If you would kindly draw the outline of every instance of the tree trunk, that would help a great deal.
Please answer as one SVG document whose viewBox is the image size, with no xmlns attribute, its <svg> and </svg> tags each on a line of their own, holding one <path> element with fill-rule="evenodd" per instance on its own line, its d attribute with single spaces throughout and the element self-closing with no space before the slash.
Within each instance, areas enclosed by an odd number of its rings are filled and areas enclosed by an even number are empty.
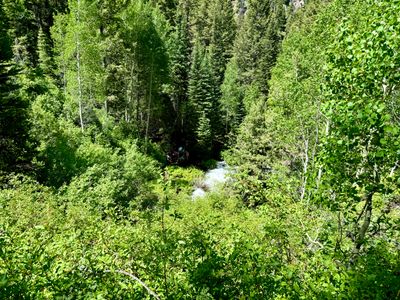
<svg viewBox="0 0 400 300">
<path fill-rule="evenodd" d="M 364 221 L 360 228 L 358 229 L 358 233 L 356 238 L 354 247 L 353 252 L 353 256 L 359 255 L 358 254 L 364 242 L 366 234 L 368 230 L 371 221 L 372 213 L 372 200 L 374 192 L 370 192 L 365 195 L 365 207 L 360 216 L 364 215 Z"/>
<path fill-rule="evenodd" d="M 323 171 L 321 166 L 318 171 L 318 173 L 316 185 L 317 191 L 319 188 L 320 183 L 321 181 Z M 328 136 L 330 127 L 330 125 L 329 121 L 327 121 L 325 131 L 325 136 Z"/>
<path fill-rule="evenodd" d="M 134 90 L 133 92 L 134 86 L 134 65 L 133 60 L 131 64 L 130 79 L 130 94 L 128 99 L 127 108 L 126 121 L 129 122 L 131 118 L 130 117 L 132 110 L 132 106 L 134 95 Z"/>
<path fill-rule="evenodd" d="M 149 93 L 148 110 L 146 126 L 145 141 L 145 151 L 147 154 L 147 150 L 149 135 L 149 127 L 151 111 L 152 99 L 152 94 L 153 76 L 153 63 L 154 57 L 152 57 L 151 67 L 150 74 Z"/>
<path fill-rule="evenodd" d="M 306 189 L 308 176 L 307 176 L 309 160 L 309 154 L 308 156 L 309 146 L 309 141 L 307 137 L 305 136 L 303 136 L 304 140 L 304 147 L 305 145 L 304 153 L 305 157 L 304 158 L 303 171 L 303 175 L 301 191 L 301 195 L 300 199 L 303 201 L 306 193 Z"/>
<path fill-rule="evenodd" d="M 76 37 L 77 63 L 77 71 L 78 91 L 79 111 L 80 124 L 82 132 L 84 131 L 83 114 L 83 105 L 82 101 L 83 96 L 82 89 L 81 66 L 80 44 L 79 38 L 79 35 L 80 34 L 76 33 Z M 79 25 L 80 23 L 80 18 L 79 14 L 80 10 L 80 0 L 78 0 L 77 24 Z"/>
</svg>

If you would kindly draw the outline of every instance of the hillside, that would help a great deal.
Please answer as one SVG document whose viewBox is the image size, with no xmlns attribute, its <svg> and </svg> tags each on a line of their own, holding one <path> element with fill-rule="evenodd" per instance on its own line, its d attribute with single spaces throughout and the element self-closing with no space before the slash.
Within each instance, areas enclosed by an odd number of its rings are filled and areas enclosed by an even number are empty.
<svg viewBox="0 0 400 300">
<path fill-rule="evenodd" d="M 396 0 L 212 0 L 0 0 L 0 299 L 400 299 L 400 13 L 400 2 Z"/>
</svg>

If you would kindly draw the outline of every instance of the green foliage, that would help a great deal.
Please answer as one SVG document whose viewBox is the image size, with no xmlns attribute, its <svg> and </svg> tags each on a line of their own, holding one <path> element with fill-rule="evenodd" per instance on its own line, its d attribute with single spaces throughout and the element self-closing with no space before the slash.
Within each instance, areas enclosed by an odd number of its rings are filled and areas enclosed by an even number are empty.
<svg viewBox="0 0 400 300">
<path fill-rule="evenodd" d="M 196 43 L 193 52 L 193 63 L 191 68 L 189 84 L 189 100 L 194 110 L 193 117 L 194 127 L 194 131 L 196 135 L 196 155 L 203 155 L 206 157 L 211 154 L 213 143 L 218 137 L 219 109 L 217 99 L 217 84 L 215 74 L 211 62 L 211 54 L 200 43 Z"/>
<path fill-rule="evenodd" d="M 7 32 L 8 28 L 9 29 L 7 17 L 3 7 L 3 0 L 0 3 L 0 51 L 0 61 L 8 60 L 11 56 L 11 41 L 10 37 Z"/>
<path fill-rule="evenodd" d="M 368 235 L 369 227 L 375 220 L 371 217 L 376 194 L 389 194 L 393 192 L 390 182 L 399 176 L 395 170 L 399 153 L 398 141 L 399 125 L 393 118 L 385 104 L 386 100 L 395 88 L 393 84 L 397 81 L 400 75 L 395 46 L 398 42 L 399 22 L 390 12 L 399 4 L 382 1 L 378 3 L 370 2 L 367 10 L 364 5 L 353 5 L 352 15 L 359 16 L 357 22 L 345 18 L 337 32 L 337 38 L 328 51 L 328 75 L 325 90 L 327 100 L 324 107 L 324 113 L 329 119 L 329 132 L 323 142 L 320 162 L 324 172 L 322 179 L 325 186 L 325 198 L 332 209 L 344 212 L 344 217 L 354 224 L 353 235 L 354 248 L 352 252 L 357 253 L 362 247 Z M 364 208 L 360 210 L 359 202 L 364 202 Z"/>
<path fill-rule="evenodd" d="M 382 241 L 372 248 L 360 259 L 357 269 L 348 269 L 329 255 L 335 243 L 331 233 L 338 228 L 332 227 L 334 216 L 331 212 L 308 208 L 299 203 L 282 202 L 277 206 L 264 206 L 257 210 L 249 210 L 241 205 L 241 201 L 221 192 L 193 202 L 181 197 L 175 198 L 175 187 L 171 190 L 167 181 L 162 184 L 167 202 L 161 202 L 150 214 L 132 209 L 125 219 L 116 218 L 97 209 L 96 199 L 103 201 L 114 191 L 114 184 L 103 186 L 110 179 L 108 171 L 103 178 L 104 182 L 75 194 L 76 183 L 71 184 L 67 193 L 56 194 L 29 179 L 17 176 L 9 179 L 0 192 L 1 219 L 0 252 L 0 290 L 4 299 L 11 299 L 16 296 L 43 299 L 50 297 L 69 297 L 82 298 L 105 297 L 136 299 L 150 297 L 145 289 L 129 277 L 117 272 L 122 270 L 135 275 L 162 298 L 192 299 L 201 295 L 210 299 L 251 297 L 276 299 L 295 298 L 320 299 L 353 299 L 367 295 L 381 299 L 395 297 L 399 281 L 395 273 L 398 263 L 396 250 Z M 180 185 L 178 177 L 189 172 L 177 169 L 169 169 L 170 179 Z M 82 177 L 82 185 L 89 173 L 94 175 L 91 171 Z M 81 200 L 89 195 L 90 201 Z M 104 187 L 100 195 L 95 192 Z"/>
<path fill-rule="evenodd" d="M 244 17 L 235 42 L 234 55 L 236 57 L 239 68 L 241 84 L 248 85 L 254 83 L 258 85 L 263 93 L 267 94 L 268 88 L 268 81 L 270 78 L 270 72 L 275 63 L 279 50 L 285 23 L 285 7 L 283 1 L 279 0 L 271 0 L 265 1 L 257 0 L 253 0 L 248 2 L 248 8 Z"/>
<path fill-rule="evenodd" d="M 166 34 L 170 29 L 163 15 L 149 3 L 140 1 L 127 7 L 127 9 L 121 13 L 121 19 L 123 26 L 121 32 L 124 42 L 125 51 L 128 55 L 127 62 L 131 84 L 128 86 L 130 98 L 126 99 L 127 105 L 128 117 L 125 118 L 127 122 L 134 118 L 135 113 L 136 123 L 142 133 L 145 132 L 146 138 L 148 137 L 150 122 L 157 122 L 157 127 L 153 125 L 152 128 L 159 128 L 166 124 L 159 124 L 159 118 L 168 124 L 169 119 L 163 114 L 170 111 L 170 103 L 166 102 L 164 98 L 160 96 L 162 85 L 168 81 L 168 61 L 166 45 Z M 140 91 L 134 91 L 135 88 L 140 89 Z"/>
<path fill-rule="evenodd" d="M 271 70 L 275 64 L 280 48 L 284 26 L 286 21 L 284 1 L 250 1 L 237 35 L 233 51 L 234 55 L 229 64 L 225 74 L 225 80 L 222 86 L 222 93 L 221 103 L 222 109 L 225 114 L 225 132 L 237 133 L 231 140 L 232 145 L 228 161 L 233 164 L 240 162 L 242 170 L 237 174 L 242 174 L 246 183 L 248 175 L 250 181 L 242 187 L 238 186 L 247 201 L 254 204 L 266 201 L 262 197 L 256 201 L 250 200 L 248 195 L 257 193 L 266 187 L 264 182 L 271 165 L 264 157 L 266 150 L 272 148 L 269 129 L 273 123 L 270 118 L 275 114 L 265 110 L 265 103 L 269 88 L 268 80 L 271 76 Z"/>
<path fill-rule="evenodd" d="M 171 95 L 171 99 L 176 116 L 176 120 L 174 122 L 174 131 L 172 134 L 175 140 L 189 138 L 193 133 L 191 126 L 187 126 L 191 121 L 190 119 L 192 106 L 190 105 L 188 96 L 191 47 L 189 33 L 188 12 L 181 8 L 181 9 L 177 11 L 177 23 L 175 27 L 174 32 L 171 36 L 170 46 L 170 68 L 171 82 L 168 91 Z M 174 135 L 179 135 L 179 137 L 175 137 Z"/>
<path fill-rule="evenodd" d="M 210 31 L 210 40 L 209 44 L 211 51 L 213 66 L 218 85 L 218 86 L 222 84 L 224 77 L 224 73 L 228 62 L 232 55 L 232 50 L 236 32 L 236 24 L 234 20 L 234 13 L 232 5 L 232 1 L 226 0 L 217 0 L 212 2 L 209 11 L 211 24 Z"/>
<path fill-rule="evenodd" d="M 228 134 L 235 131 L 239 126 L 243 118 L 245 113 L 243 107 L 243 87 L 241 87 L 239 79 L 239 69 L 236 58 L 234 56 L 229 62 L 226 69 L 225 76 L 223 83 L 221 86 L 221 91 L 222 95 L 220 99 L 221 111 L 223 120 L 223 124 L 225 128 L 224 133 Z"/>
<path fill-rule="evenodd" d="M 64 40 L 56 42 L 64 48 L 58 50 L 63 56 L 62 61 L 65 73 L 66 96 L 65 109 L 68 115 L 68 119 L 80 125 L 82 131 L 87 126 L 94 123 L 96 119 L 95 110 L 103 105 L 104 91 L 102 90 L 104 82 L 104 71 L 102 67 L 102 45 L 97 34 L 97 28 L 99 27 L 96 7 L 85 0 L 75 0 L 69 2 L 69 6 L 70 12 L 64 24 L 58 24 L 59 30 L 62 34 L 54 36 Z M 63 22 L 64 18 L 59 18 L 58 21 Z"/>
<path fill-rule="evenodd" d="M 309 198 L 311 194 L 309 186 L 314 184 L 312 172 L 318 172 L 316 165 L 317 146 L 325 130 L 325 120 L 320 110 L 321 105 L 320 84 L 324 77 L 325 52 L 326 46 L 334 37 L 330 30 L 336 23 L 336 14 L 339 18 L 345 9 L 344 4 L 330 5 L 326 3 L 312 2 L 303 10 L 299 10 L 290 20 L 287 26 L 287 33 L 282 45 L 282 50 L 272 71 L 268 101 L 263 97 L 260 87 L 254 84 L 247 88 L 243 101 L 243 105 L 247 114 L 239 130 L 236 144 L 233 148 L 232 153 L 228 159 L 239 165 L 240 183 L 238 187 L 245 196 L 258 199 L 249 201 L 253 204 L 271 200 L 276 193 L 287 193 L 288 197 L 301 200 Z"/>
<path fill-rule="evenodd" d="M 201 163 L 201 168 L 204 170 L 209 170 L 213 169 L 217 167 L 217 161 L 213 159 L 208 159 L 210 160 L 206 160 Z"/>
<path fill-rule="evenodd" d="M 40 29 L 38 35 L 38 48 L 39 66 L 43 73 L 47 75 L 53 75 L 54 64 L 51 55 L 51 48 L 48 39 L 44 33 L 42 29 Z"/>
<path fill-rule="evenodd" d="M 396 12 L 400 10 L 398 1 L 379 0 L 355 1 L 348 0 L 306 1 L 305 7 L 292 11 L 288 1 L 168 0 L 139 1 L 83 0 L 21 1 L 0 0 L 0 299 L 381 299 L 396 299 L 399 295 L 399 136 L 400 22 Z M 232 143 L 224 155 L 231 168 L 231 181 L 207 192 L 205 197 L 192 199 L 193 190 L 203 176 L 203 171 L 192 167 L 165 166 L 165 152 L 184 146 L 185 154 L 205 169 L 214 169 L 220 148 Z"/>
<path fill-rule="evenodd" d="M 206 157 L 210 154 L 212 143 L 212 132 L 211 123 L 209 118 L 204 111 L 200 116 L 198 122 L 198 126 L 196 132 L 197 138 L 197 142 L 202 151 Z"/>
<path fill-rule="evenodd" d="M 341 180 L 337 182 L 346 190 L 348 186 L 344 182 L 351 180 L 350 186 L 354 183 L 362 190 L 379 192 L 383 190 L 377 186 L 381 179 L 377 178 L 386 176 L 390 173 L 390 169 L 395 163 L 397 155 L 398 124 L 394 122 L 385 105 L 385 99 L 392 93 L 393 85 L 399 78 L 398 61 L 394 48 L 400 38 L 396 35 L 400 28 L 398 20 L 389 13 L 396 5 L 383 2 L 379 4 L 370 3 L 368 12 L 362 7 L 355 6 L 354 14 L 363 16 L 359 22 L 355 23 L 349 20 L 344 19 L 337 41 L 332 46 L 329 52 L 329 71 L 330 77 L 327 83 L 327 96 L 331 100 L 326 104 L 325 111 L 331 121 L 331 129 L 327 138 L 324 148 L 329 159 L 325 162 L 331 176 L 340 176 Z M 344 162 L 351 162 L 351 169 L 344 168 L 338 169 L 335 161 L 339 157 Z M 345 151 L 349 148 L 353 150 L 351 156 Z"/>
<path fill-rule="evenodd" d="M 235 184 L 243 200 L 251 206 L 255 206 L 265 202 L 264 191 L 266 187 L 266 180 L 271 168 L 266 158 L 267 153 L 270 149 L 271 140 L 266 133 L 267 129 L 266 125 L 267 121 L 264 114 L 264 101 L 261 97 L 260 99 L 253 99 L 256 101 L 252 106 L 251 112 L 247 115 L 238 131 L 237 140 L 236 145 L 224 153 L 225 160 L 231 165 L 239 166 L 237 172 L 233 175 L 237 180 Z"/>
<path fill-rule="evenodd" d="M 75 152 L 82 137 L 78 129 L 63 119 L 57 120 L 57 113 L 51 111 L 61 104 L 54 100 L 58 96 L 50 93 L 39 97 L 32 105 L 31 117 L 32 127 L 30 133 L 37 142 L 37 154 L 35 161 L 39 168 L 39 179 L 53 186 L 61 186 L 64 182 L 68 182 L 74 175 L 77 169 Z M 51 102 L 55 104 L 50 106 Z"/>
<path fill-rule="evenodd" d="M 200 170 L 192 167 L 187 168 L 183 168 L 175 166 L 168 166 L 166 169 L 170 182 L 171 188 L 175 190 L 177 194 L 178 193 L 182 192 L 188 195 L 192 192 L 194 184 L 199 181 L 203 174 Z"/>
<path fill-rule="evenodd" d="M 18 93 L 18 86 L 15 82 L 15 70 L 4 70 L 3 64 L 0 66 L 1 86 L 0 95 L 1 99 L 0 124 L 0 168 L 4 170 L 5 169 L 13 168 L 18 164 L 26 160 L 27 152 L 29 148 L 28 143 L 28 129 L 27 110 L 29 105 L 26 98 L 22 98 Z"/>
</svg>

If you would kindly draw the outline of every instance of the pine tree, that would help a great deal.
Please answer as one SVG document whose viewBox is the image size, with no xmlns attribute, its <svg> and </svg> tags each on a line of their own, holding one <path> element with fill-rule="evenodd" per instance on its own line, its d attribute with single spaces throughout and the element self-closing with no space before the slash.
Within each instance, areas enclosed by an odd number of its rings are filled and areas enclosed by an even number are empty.
<svg viewBox="0 0 400 300">
<path fill-rule="evenodd" d="M 50 44 L 47 37 L 44 33 L 41 27 L 38 34 L 38 55 L 39 67 L 43 73 L 43 74 L 51 76 L 54 72 L 54 67 L 53 60 L 51 56 L 51 51 Z"/>
<path fill-rule="evenodd" d="M 211 1 L 202 0 L 198 2 L 190 8 L 194 11 L 191 15 L 191 24 L 192 28 L 193 40 L 194 41 L 201 43 L 203 47 L 209 46 L 211 41 L 211 11 L 210 9 L 211 5 Z"/>
<path fill-rule="evenodd" d="M 17 61 L 24 60 L 27 65 L 35 66 L 37 62 L 37 53 L 36 49 L 38 32 L 39 28 L 36 22 L 34 12 L 27 7 L 29 3 L 25 1 L 3 0 L 3 9 L 9 23 L 9 29 L 8 33 L 10 37 L 14 42 L 14 59 Z"/>
<path fill-rule="evenodd" d="M 152 0 L 152 1 L 156 7 L 157 4 L 159 6 L 161 11 L 166 18 L 170 23 L 171 25 L 175 25 L 179 23 L 179 20 L 176 20 L 176 10 L 179 4 L 179 0 Z"/>
<path fill-rule="evenodd" d="M 202 111 L 199 118 L 197 127 L 196 132 L 198 150 L 202 156 L 203 158 L 207 157 L 211 154 L 212 146 L 212 132 L 211 123 L 206 111 Z"/>
<path fill-rule="evenodd" d="M 10 21 L 11 14 L 10 9 L 14 8 L 16 4 L 0 1 L 0 107 L 0 170 L 15 170 L 15 167 L 23 163 L 29 162 L 30 158 L 31 150 L 29 146 L 29 137 L 28 132 L 29 128 L 28 115 L 28 111 L 30 99 L 29 95 L 35 91 L 35 87 L 32 81 L 31 57 L 28 51 L 28 45 L 26 37 L 17 37 L 14 23 Z"/>
<path fill-rule="evenodd" d="M 9 21 L 10 25 L 9 35 L 12 40 L 16 39 L 20 40 L 22 39 L 28 55 L 28 59 L 30 64 L 35 67 L 38 65 L 38 38 L 40 29 L 45 38 L 46 42 L 49 49 L 53 46 L 50 33 L 50 29 L 53 24 L 55 14 L 65 12 L 68 0 L 55 0 L 41 1 L 21 0 L 17 1 L 11 0 L 4 0 L 2 5 L 5 13 Z"/>
<path fill-rule="evenodd" d="M 189 85 L 189 100 L 191 105 L 195 111 L 192 117 L 195 132 L 197 132 L 197 142 L 200 143 L 204 136 L 198 134 L 200 125 L 205 128 L 206 123 L 209 132 L 207 136 L 209 135 L 212 142 L 217 142 L 220 127 L 218 97 L 218 87 L 216 78 L 211 63 L 211 57 L 210 52 L 205 49 L 198 41 L 194 46 Z M 207 149 L 208 151 L 212 149 Z"/>
<path fill-rule="evenodd" d="M 201 68 L 201 72 L 203 85 L 204 97 L 204 108 L 210 121 L 213 152 L 216 155 L 223 144 L 222 137 L 223 130 L 222 128 L 220 106 L 218 101 L 221 96 L 220 88 L 220 84 L 218 79 L 218 75 L 216 69 L 215 56 L 213 55 L 212 48 L 209 47 L 204 56 L 202 61 Z"/>
<path fill-rule="evenodd" d="M 68 15 L 60 14 L 55 17 L 54 25 L 51 29 L 51 34 L 53 41 L 54 46 L 53 48 L 55 69 L 54 71 L 59 81 L 59 84 L 64 93 L 65 98 L 67 94 L 67 69 L 69 60 L 68 53 L 66 45 L 66 41 L 68 20 Z"/>
<path fill-rule="evenodd" d="M 11 48 L 11 39 L 8 33 L 9 28 L 8 23 L 9 22 L 3 8 L 3 0 L 0 0 L 0 59 L 2 62 L 10 59 L 12 55 Z"/>
<path fill-rule="evenodd" d="M 234 56 L 229 62 L 226 69 L 224 81 L 221 87 L 221 91 L 222 95 L 220 99 L 220 103 L 223 122 L 224 130 L 225 134 L 236 131 L 242 120 L 245 113 L 243 105 L 243 101 L 244 93 L 243 89 L 240 84 L 239 77 L 239 69 L 236 58 Z"/>
<path fill-rule="evenodd" d="M 190 108 L 188 101 L 188 92 L 191 48 L 189 34 L 189 25 L 188 23 L 189 13 L 183 6 L 178 10 L 177 17 L 176 26 L 170 42 L 170 76 L 171 78 L 170 95 L 173 107 L 176 117 L 174 124 L 173 140 L 175 140 L 179 143 L 184 143 L 190 133 L 187 130 L 186 123 L 188 122 L 187 117 L 188 111 Z"/>
<path fill-rule="evenodd" d="M 267 94 L 268 88 L 268 82 L 271 73 L 271 69 L 274 65 L 280 48 L 280 43 L 282 39 L 282 33 L 285 23 L 285 8 L 282 0 L 270 0 L 266 1 L 258 0 L 250 0 L 248 4 L 248 8 L 246 12 L 235 43 L 234 56 L 235 54 L 240 70 L 241 80 L 242 84 L 248 85 L 255 82 L 261 89 L 263 93 Z"/>
<path fill-rule="evenodd" d="M 196 142 L 195 133 L 197 129 L 198 121 L 202 107 L 199 105 L 202 101 L 203 95 L 202 97 L 201 65 L 204 54 L 204 48 L 198 41 L 194 46 L 192 54 L 191 65 L 189 76 L 188 92 L 189 102 L 189 108 L 188 112 L 187 117 L 189 123 L 187 127 L 190 135 L 188 135 L 189 141 L 191 148 Z"/>
<path fill-rule="evenodd" d="M 211 25 L 210 32 L 210 45 L 212 56 L 212 61 L 216 77 L 219 85 L 222 85 L 225 70 L 228 62 L 232 55 L 232 50 L 236 32 L 236 24 L 234 18 L 234 13 L 231 0 L 217 0 L 212 2 L 210 9 L 210 16 L 209 16 Z"/>
</svg>

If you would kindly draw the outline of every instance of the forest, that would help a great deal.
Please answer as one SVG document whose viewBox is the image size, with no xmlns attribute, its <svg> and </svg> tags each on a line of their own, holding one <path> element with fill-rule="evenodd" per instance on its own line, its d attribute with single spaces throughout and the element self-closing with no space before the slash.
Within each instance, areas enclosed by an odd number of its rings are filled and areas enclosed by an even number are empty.
<svg viewBox="0 0 400 300">
<path fill-rule="evenodd" d="M 0 0 L 0 299 L 400 299 L 400 0 Z M 206 183 L 207 173 L 223 165 L 225 180 L 210 188 Z M 203 193 L 194 198 L 196 188 Z"/>
</svg>

